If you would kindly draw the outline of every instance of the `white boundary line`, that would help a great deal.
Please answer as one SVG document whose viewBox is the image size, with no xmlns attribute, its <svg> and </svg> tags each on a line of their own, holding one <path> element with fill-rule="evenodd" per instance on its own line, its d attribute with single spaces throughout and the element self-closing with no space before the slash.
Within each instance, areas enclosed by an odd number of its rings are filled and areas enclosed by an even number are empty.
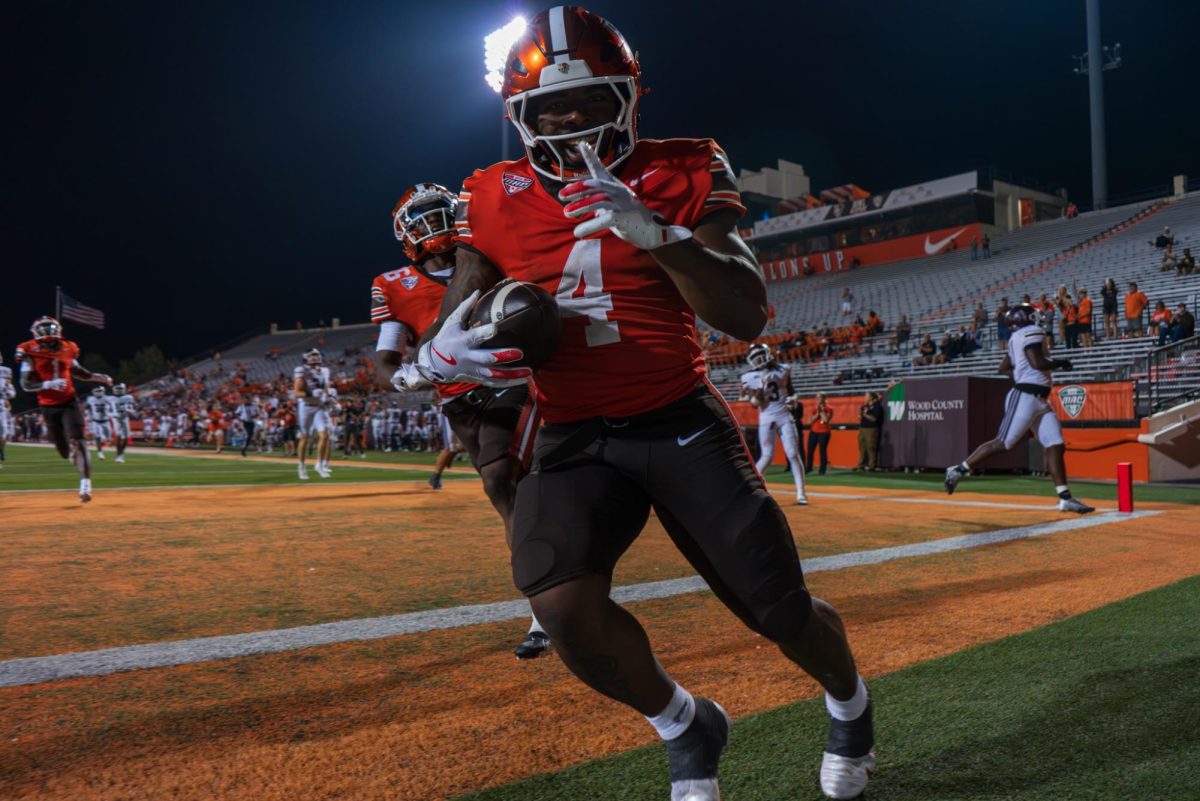
<svg viewBox="0 0 1200 801">
<path fill-rule="evenodd" d="M 294 650 L 339 643 L 376 639 L 526 618 L 529 614 L 529 603 L 524 599 L 274 630 L 127 646 L 49 656 L 0 660 L 0 687 L 15 687 L 65 679 L 106 675 L 123 671 L 157 668 Z M 804 560 L 804 571 L 809 574 L 924 556 L 1104 525 L 1159 514 L 1155 510 L 1130 514 L 1100 513 L 1041 524 Z M 613 588 L 612 598 L 619 602 L 635 602 L 703 591 L 709 588 L 699 576 Z"/>
</svg>

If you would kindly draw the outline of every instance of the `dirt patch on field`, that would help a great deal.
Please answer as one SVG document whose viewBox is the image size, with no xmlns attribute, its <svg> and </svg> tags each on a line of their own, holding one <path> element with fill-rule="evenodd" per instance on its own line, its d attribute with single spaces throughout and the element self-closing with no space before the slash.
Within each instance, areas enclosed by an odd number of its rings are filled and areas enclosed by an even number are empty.
<svg viewBox="0 0 1200 801">
<path fill-rule="evenodd" d="M 109 491 L 86 508 L 62 513 L 63 492 L 17 495 L 18 506 L 0 519 L 0 585 L 5 588 L 8 617 L 0 658 L 25 657 L 149 642 L 265 630 L 516 598 L 501 524 L 477 482 L 450 483 L 438 492 L 420 484 L 272 486 L 200 489 Z M 998 510 L 956 506 L 918 506 L 821 497 L 807 507 L 786 506 L 802 558 L 902 544 L 1057 519 L 1054 508 Z M 617 568 L 616 584 L 635 584 L 693 574 L 654 519 Z"/>
<path fill-rule="evenodd" d="M 553 658 L 518 664 L 509 651 L 523 629 L 508 623 L 199 665 L 0 690 L 0 796 L 25 799 L 357 799 L 438 799 L 552 770 L 652 742 L 654 733 L 637 715 L 586 690 Z M 967 551 L 813 575 L 813 591 L 837 605 L 847 620 L 862 670 L 869 677 L 1070 616 L 1200 572 L 1200 543 L 1194 510 L 1174 510 L 1153 517 Z M 684 596 L 634 605 L 667 669 L 692 691 L 714 696 L 736 717 L 816 695 L 816 687 L 768 644 L 745 630 L 710 595 Z M 824 732 L 796 732 L 805 752 L 817 753 Z"/>
</svg>

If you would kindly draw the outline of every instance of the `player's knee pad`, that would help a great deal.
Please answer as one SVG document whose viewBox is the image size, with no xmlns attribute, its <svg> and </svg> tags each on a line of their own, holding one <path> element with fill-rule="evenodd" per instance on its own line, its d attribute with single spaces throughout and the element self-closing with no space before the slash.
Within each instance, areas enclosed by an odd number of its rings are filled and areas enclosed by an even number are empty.
<svg viewBox="0 0 1200 801">
<path fill-rule="evenodd" d="M 787 521 L 778 504 L 764 493 L 756 493 L 760 499 L 748 522 L 736 537 L 737 552 L 742 559 L 740 587 L 731 587 L 754 621 L 747 621 L 755 631 L 774 641 L 787 640 L 799 635 L 812 612 L 812 600 L 805 584 L 802 570 Z"/>
</svg>

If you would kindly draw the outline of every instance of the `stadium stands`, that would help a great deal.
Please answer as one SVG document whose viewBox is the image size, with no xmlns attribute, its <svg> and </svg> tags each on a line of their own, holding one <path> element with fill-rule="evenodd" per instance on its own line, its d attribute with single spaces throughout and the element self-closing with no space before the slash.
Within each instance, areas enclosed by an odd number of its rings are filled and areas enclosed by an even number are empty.
<svg viewBox="0 0 1200 801">
<path fill-rule="evenodd" d="M 942 365 L 913 367 L 911 351 L 926 332 L 936 341 L 946 332 L 971 327 L 973 308 L 982 302 L 991 319 L 1002 297 L 1015 304 L 1024 294 L 1052 296 L 1062 284 L 1075 296 L 1078 288 L 1087 288 L 1096 305 L 1094 329 L 1103 330 L 1098 291 L 1106 278 L 1113 278 L 1122 297 L 1133 280 L 1152 302 L 1164 300 L 1172 310 L 1183 301 L 1194 311 L 1200 291 L 1200 275 L 1182 276 L 1160 270 L 1162 252 L 1150 243 L 1165 225 L 1170 227 L 1176 238 L 1175 253 L 1188 246 L 1200 252 L 1200 194 L 1194 193 L 1179 199 L 1119 207 L 1029 227 L 992 240 L 992 258 L 973 260 L 965 249 L 934 257 L 769 284 L 769 297 L 775 309 L 774 339 L 789 339 L 779 333 L 842 325 L 841 294 L 848 287 L 854 295 L 854 314 L 877 311 L 890 329 L 901 314 L 906 314 L 914 327 L 907 351 L 889 355 L 886 335 L 866 340 L 858 349 L 818 361 L 793 366 L 794 385 L 801 394 L 832 390 L 849 393 L 879 387 L 890 379 L 913 375 L 992 374 L 998 359 L 994 325 L 989 323 L 981 334 L 982 349 Z M 1062 381 L 1137 378 L 1145 368 L 1145 355 L 1158 343 L 1151 337 L 1098 341 L 1093 348 L 1071 350 L 1074 372 L 1055 376 Z M 740 362 L 713 367 L 714 380 L 726 394 L 735 394 Z"/>
</svg>

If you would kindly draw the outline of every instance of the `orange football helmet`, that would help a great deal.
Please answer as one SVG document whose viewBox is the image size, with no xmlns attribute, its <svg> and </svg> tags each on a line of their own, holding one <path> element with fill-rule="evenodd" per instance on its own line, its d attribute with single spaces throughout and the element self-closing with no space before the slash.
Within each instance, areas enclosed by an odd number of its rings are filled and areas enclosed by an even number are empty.
<svg viewBox="0 0 1200 801">
<path fill-rule="evenodd" d="M 62 338 L 62 327 L 58 320 L 47 315 L 43 315 L 32 323 L 30 330 L 36 341 L 57 340 Z"/>
<path fill-rule="evenodd" d="M 556 181 L 562 181 L 586 174 L 586 169 L 568 167 L 560 147 L 581 139 L 588 141 L 605 165 L 612 167 L 630 156 L 637 139 L 637 106 L 642 93 L 640 68 L 636 57 L 623 36 L 608 21 L 580 7 L 555 6 L 537 15 L 512 47 L 508 56 L 501 93 L 510 119 L 519 132 L 532 166 L 540 173 Z M 619 108 L 614 119 L 589 130 L 562 135 L 540 136 L 530 113 L 530 100 L 555 92 L 592 85 L 605 86 L 615 93 Z"/>
<path fill-rule="evenodd" d="M 444 187 L 433 183 L 420 183 L 406 189 L 393 211 L 394 232 L 396 237 L 403 245 L 406 255 L 416 264 L 433 254 L 445 253 L 453 248 L 453 237 L 455 230 L 455 216 L 458 196 Z"/>
</svg>

